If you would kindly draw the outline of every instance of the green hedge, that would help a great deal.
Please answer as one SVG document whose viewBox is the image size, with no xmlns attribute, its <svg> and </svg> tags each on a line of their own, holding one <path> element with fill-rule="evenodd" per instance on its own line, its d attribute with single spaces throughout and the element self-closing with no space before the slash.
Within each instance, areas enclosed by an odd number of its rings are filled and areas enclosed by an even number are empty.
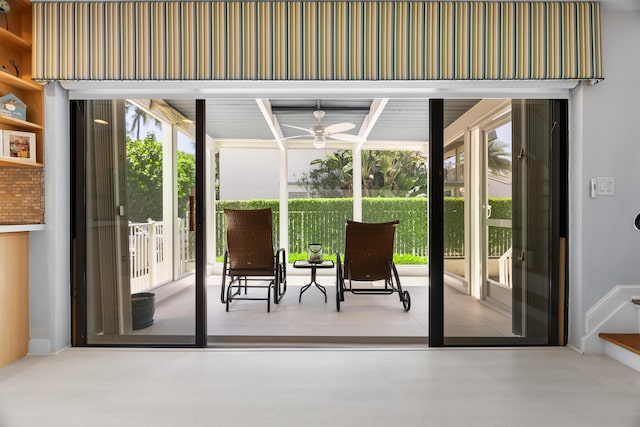
<svg viewBox="0 0 640 427">
<path fill-rule="evenodd" d="M 349 198 L 335 199 L 314 198 L 316 199 L 291 199 L 288 206 L 289 214 L 289 253 L 296 259 L 306 256 L 306 250 L 309 243 L 321 243 L 325 254 L 329 255 L 344 250 L 344 229 L 346 220 L 352 218 L 353 199 Z M 400 220 L 396 235 L 395 253 L 405 255 L 407 259 L 426 261 L 428 250 L 428 200 L 424 198 L 363 198 L 362 206 L 364 222 L 380 222 Z M 445 256 L 452 257 L 464 257 L 464 198 L 444 198 L 444 222 Z M 216 208 L 217 257 L 223 254 L 226 240 L 225 235 L 225 222 L 223 212 L 224 208 L 245 209 L 272 208 L 273 214 L 275 244 L 279 247 L 279 200 L 252 200 L 250 201 L 217 201 Z M 503 229 L 495 230 L 489 229 L 490 256 L 498 256 L 502 253 L 492 253 L 510 245 L 511 234 Z M 492 198 L 489 202 L 492 207 L 492 219 L 511 219 L 511 199 L 500 199 Z"/>
</svg>

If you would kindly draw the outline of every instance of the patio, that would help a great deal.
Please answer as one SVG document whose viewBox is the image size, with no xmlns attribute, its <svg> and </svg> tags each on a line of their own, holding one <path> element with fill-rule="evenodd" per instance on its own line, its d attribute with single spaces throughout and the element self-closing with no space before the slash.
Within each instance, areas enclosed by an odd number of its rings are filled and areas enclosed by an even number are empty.
<svg viewBox="0 0 640 427">
<path fill-rule="evenodd" d="M 336 312 L 334 274 L 318 274 L 318 281 L 327 288 L 328 301 L 325 305 L 323 294 L 315 286 L 303 294 L 302 303 L 298 303 L 299 289 L 309 281 L 309 276 L 298 274 L 291 268 L 288 272 L 288 290 L 279 305 L 272 304 L 271 313 L 266 312 L 266 303 L 262 301 L 235 301 L 231 304 L 229 313 L 225 311 L 225 305 L 220 303 L 220 275 L 209 276 L 207 293 L 208 323 L 207 327 L 211 345 L 232 343 L 256 345 L 261 343 L 302 344 L 378 344 L 425 345 L 428 334 L 428 278 L 424 276 L 401 276 L 402 287 L 410 292 L 412 305 L 410 312 L 404 311 L 397 295 L 353 295 L 347 292 L 340 312 Z M 509 317 L 448 286 L 445 286 L 445 322 L 447 336 L 511 336 L 511 322 Z M 195 287 L 191 277 L 156 288 L 156 308 L 153 326 L 132 332 L 136 335 L 162 335 L 185 336 L 194 334 Z M 252 290 L 260 293 L 264 295 L 264 290 Z"/>
</svg>

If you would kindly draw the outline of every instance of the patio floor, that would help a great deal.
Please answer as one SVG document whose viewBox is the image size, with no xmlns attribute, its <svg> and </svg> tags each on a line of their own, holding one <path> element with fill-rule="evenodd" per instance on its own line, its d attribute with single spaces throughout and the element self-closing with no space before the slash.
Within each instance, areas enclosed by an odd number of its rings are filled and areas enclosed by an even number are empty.
<svg viewBox="0 0 640 427">
<path fill-rule="evenodd" d="M 411 276 L 401 278 L 402 287 L 411 293 L 411 311 L 405 312 L 397 295 L 354 295 L 346 292 L 340 313 L 336 311 L 334 277 L 318 275 L 318 282 L 327 288 L 328 303 L 316 287 L 309 288 L 302 296 L 302 301 L 298 303 L 299 289 L 309 281 L 309 276 L 289 275 L 287 291 L 280 303 L 271 305 L 271 312 L 267 313 L 265 301 L 233 301 L 228 312 L 220 301 L 220 276 L 209 276 L 207 289 L 208 333 L 213 341 L 234 339 L 240 343 L 244 338 L 263 339 L 267 337 L 317 341 L 321 338 L 334 339 L 348 337 L 354 339 L 396 339 L 400 343 L 425 343 L 428 335 L 428 278 Z M 447 336 L 470 336 L 501 337 L 510 336 L 511 322 L 509 317 L 448 286 L 445 286 L 445 331 Z M 192 277 L 156 289 L 156 308 L 153 326 L 135 331 L 134 335 L 194 335 L 195 287 Z M 266 292 L 261 289 L 253 289 L 254 293 L 264 296 Z"/>
</svg>

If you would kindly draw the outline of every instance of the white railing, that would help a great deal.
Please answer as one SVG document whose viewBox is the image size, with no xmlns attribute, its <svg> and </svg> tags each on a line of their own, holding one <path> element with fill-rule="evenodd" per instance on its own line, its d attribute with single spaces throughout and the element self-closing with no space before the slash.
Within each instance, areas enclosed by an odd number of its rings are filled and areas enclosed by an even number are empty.
<svg viewBox="0 0 640 427">
<path fill-rule="evenodd" d="M 489 255 L 497 254 L 501 254 L 498 260 L 498 279 L 500 284 L 508 288 L 512 288 L 512 264 L 513 266 L 512 257 L 512 219 L 495 219 L 487 218 L 488 234 L 490 232 L 489 241 L 493 243 L 489 249 Z"/>
<path fill-rule="evenodd" d="M 129 223 L 128 231 L 129 253 L 129 273 L 131 294 L 144 291 L 164 282 L 172 280 L 172 244 L 165 240 L 164 226 L 163 222 L 157 222 L 150 220 L 146 223 Z M 178 227 L 180 248 L 179 252 L 180 260 L 177 273 L 180 274 L 186 271 L 185 264 L 191 260 L 188 229 L 185 230 L 185 220 L 178 219 Z"/>
<path fill-rule="evenodd" d="M 190 231 L 188 218 L 184 219 L 178 218 L 178 232 L 179 254 L 179 261 L 177 269 L 177 274 L 178 276 L 193 270 L 192 266 L 195 261 L 195 251 L 194 244 L 195 240 L 194 232 Z"/>
<path fill-rule="evenodd" d="M 509 288 L 512 288 L 512 248 L 509 248 L 499 259 L 498 265 L 499 271 L 499 282 L 503 285 Z"/>
</svg>

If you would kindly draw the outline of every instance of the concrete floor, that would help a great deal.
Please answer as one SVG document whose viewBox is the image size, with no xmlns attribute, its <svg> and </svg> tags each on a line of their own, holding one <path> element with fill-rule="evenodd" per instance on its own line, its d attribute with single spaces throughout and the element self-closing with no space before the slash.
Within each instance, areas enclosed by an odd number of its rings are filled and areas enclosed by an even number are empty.
<svg viewBox="0 0 640 427">
<path fill-rule="evenodd" d="M 471 426 L 475 427 L 604 426 L 636 427 L 640 425 L 640 373 L 605 356 L 584 356 L 566 348 L 381 350 L 222 350 L 104 349 L 72 348 L 50 357 L 28 356 L 0 370 L 0 427 L 201 426 L 231 427 L 396 426 Z"/>
</svg>

